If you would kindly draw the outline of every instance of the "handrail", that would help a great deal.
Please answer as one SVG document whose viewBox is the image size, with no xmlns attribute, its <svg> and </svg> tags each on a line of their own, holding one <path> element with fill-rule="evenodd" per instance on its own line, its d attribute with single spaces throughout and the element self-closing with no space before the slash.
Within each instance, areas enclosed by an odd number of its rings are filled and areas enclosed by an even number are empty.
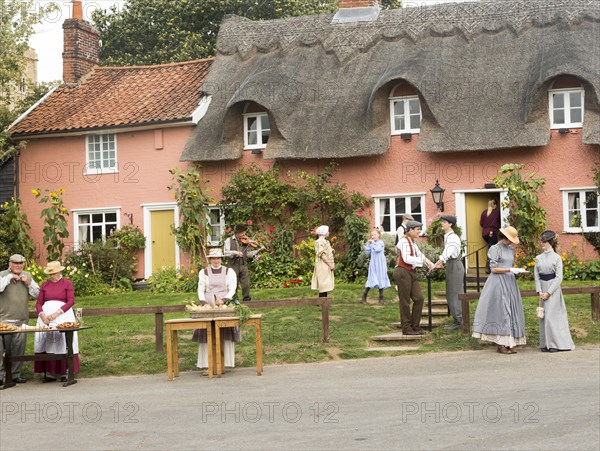
<svg viewBox="0 0 600 451">
<path fill-rule="evenodd" d="M 484 245 L 478 249 L 468 254 L 464 255 L 464 257 L 468 257 L 477 253 L 483 249 L 488 247 L 488 245 L 486 244 Z"/>
</svg>

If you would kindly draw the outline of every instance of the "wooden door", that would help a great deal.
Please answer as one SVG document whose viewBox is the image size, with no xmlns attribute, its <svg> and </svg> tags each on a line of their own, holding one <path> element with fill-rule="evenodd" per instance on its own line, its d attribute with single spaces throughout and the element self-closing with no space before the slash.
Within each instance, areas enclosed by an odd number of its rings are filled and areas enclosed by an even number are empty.
<svg viewBox="0 0 600 451">
<path fill-rule="evenodd" d="M 466 213 L 466 226 L 467 248 L 467 253 L 470 254 L 468 258 L 468 267 L 474 269 L 476 266 L 476 256 L 474 251 L 483 247 L 486 243 L 482 236 L 482 230 L 480 224 L 480 217 L 482 212 L 487 209 L 488 201 L 494 197 L 498 202 L 498 193 L 471 193 L 467 194 L 465 199 Z M 487 247 L 478 251 L 479 259 L 479 267 L 485 269 L 487 252 Z"/>
<path fill-rule="evenodd" d="M 152 260 L 152 273 L 164 266 L 176 267 L 176 247 L 175 238 L 170 227 L 174 224 L 174 210 L 159 210 L 150 212 L 150 216 Z"/>
</svg>

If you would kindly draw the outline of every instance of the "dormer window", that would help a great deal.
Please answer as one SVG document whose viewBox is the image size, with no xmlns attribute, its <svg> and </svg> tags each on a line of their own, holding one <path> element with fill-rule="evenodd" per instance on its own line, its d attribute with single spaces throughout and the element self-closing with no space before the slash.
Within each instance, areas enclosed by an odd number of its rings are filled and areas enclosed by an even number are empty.
<svg viewBox="0 0 600 451">
<path fill-rule="evenodd" d="M 261 106 L 255 103 L 248 103 L 244 109 L 244 149 L 265 149 L 270 136 L 271 129 L 268 115 Z"/>
<path fill-rule="evenodd" d="M 391 134 L 396 135 L 404 133 L 420 133 L 421 120 L 422 116 L 420 102 L 416 89 L 407 83 L 401 83 L 393 89 L 389 98 L 390 102 L 390 112 Z"/>
<path fill-rule="evenodd" d="M 570 128 L 578 128 L 582 127 L 584 118 L 584 90 L 579 79 L 571 75 L 560 75 L 554 80 L 549 91 L 549 109 L 551 129 Z"/>
</svg>

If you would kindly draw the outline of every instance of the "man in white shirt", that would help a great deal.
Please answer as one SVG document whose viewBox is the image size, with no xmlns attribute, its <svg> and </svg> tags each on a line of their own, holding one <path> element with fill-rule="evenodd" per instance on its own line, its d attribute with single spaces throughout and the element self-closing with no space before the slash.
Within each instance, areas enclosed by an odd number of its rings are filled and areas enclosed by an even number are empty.
<svg viewBox="0 0 600 451">
<path fill-rule="evenodd" d="M 452 230 L 457 221 L 457 217 L 450 215 L 443 215 L 441 218 L 441 226 L 444 233 L 444 249 L 433 269 L 439 269 L 446 266 L 446 297 L 451 314 L 453 318 L 453 324 L 445 326 L 445 330 L 452 330 L 459 329 L 462 325 L 462 315 L 461 304 L 458 297 L 459 294 L 464 293 L 464 283 L 463 285 L 465 271 L 461 260 L 462 254 L 460 237 Z"/>
<path fill-rule="evenodd" d="M 397 245 L 400 239 L 405 235 L 406 231 L 406 226 L 409 221 L 413 221 L 414 219 L 412 215 L 408 214 L 404 214 L 402 217 L 402 224 L 397 229 L 396 239 L 395 244 Z"/>
<path fill-rule="evenodd" d="M 406 233 L 399 241 L 397 245 L 398 258 L 396 267 L 393 273 L 393 278 L 397 286 L 400 305 L 401 327 L 404 335 L 421 335 L 420 324 L 424 300 L 419 283 L 416 269 L 426 264 L 431 271 L 433 264 L 419 249 L 415 242 L 421 231 L 422 224 L 413 220 L 406 224 Z M 410 303 L 411 299 L 413 302 L 412 313 L 410 307 Z"/>
</svg>

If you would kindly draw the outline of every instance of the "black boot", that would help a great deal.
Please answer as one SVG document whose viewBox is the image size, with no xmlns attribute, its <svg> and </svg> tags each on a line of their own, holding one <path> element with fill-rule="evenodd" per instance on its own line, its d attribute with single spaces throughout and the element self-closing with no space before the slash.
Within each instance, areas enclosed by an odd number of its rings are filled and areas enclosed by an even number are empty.
<svg viewBox="0 0 600 451">
<path fill-rule="evenodd" d="M 380 289 L 379 292 L 379 304 L 382 305 L 384 304 L 383 289 Z"/>
<path fill-rule="evenodd" d="M 369 291 L 369 288 L 366 288 L 362 296 L 361 304 L 367 304 L 367 295 Z"/>
</svg>

